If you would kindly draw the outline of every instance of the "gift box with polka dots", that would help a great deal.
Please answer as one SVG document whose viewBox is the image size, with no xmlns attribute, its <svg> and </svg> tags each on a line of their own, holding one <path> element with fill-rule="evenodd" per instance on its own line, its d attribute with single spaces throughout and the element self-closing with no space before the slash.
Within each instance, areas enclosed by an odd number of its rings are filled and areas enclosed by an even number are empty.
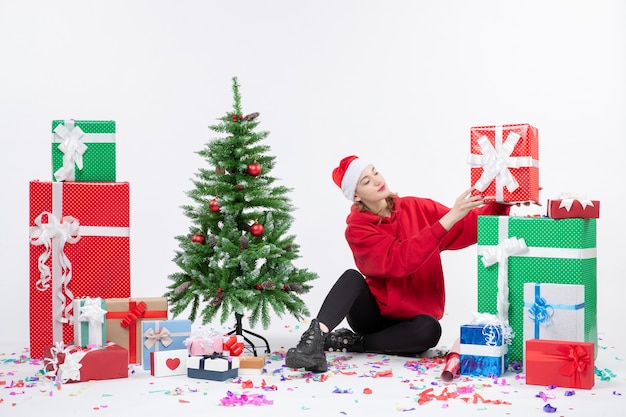
<svg viewBox="0 0 626 417">
<path fill-rule="evenodd" d="M 539 180 L 538 129 L 528 124 L 508 124 L 500 125 L 474 127 L 470 128 L 470 153 L 469 157 L 471 184 L 475 189 L 474 193 L 483 195 L 486 201 L 511 202 L 539 202 Z"/>
<path fill-rule="evenodd" d="M 114 298 L 130 296 L 129 188 L 129 183 L 95 183 L 31 181 L 29 193 L 30 205 L 30 285 L 30 348 L 32 358 L 42 358 L 44 347 L 60 342 L 71 343 L 74 339 L 72 299 L 87 297 Z"/>
<path fill-rule="evenodd" d="M 479 312 L 496 314 L 498 308 L 499 280 L 504 279 L 508 284 L 508 319 L 514 333 L 509 353 L 510 361 L 523 361 L 524 341 L 524 316 L 529 313 L 524 305 L 524 283 L 584 285 L 584 341 L 597 343 L 596 274 L 597 270 L 596 241 L 596 219 L 554 219 L 543 217 L 497 216 L 479 216 L 478 223 L 477 295 Z M 526 249 L 508 256 L 504 246 L 510 238 L 523 239 Z M 501 255 L 496 263 L 486 267 L 482 259 L 487 253 L 501 247 Z"/>
<path fill-rule="evenodd" d="M 111 120 L 73 120 L 52 120 L 52 172 L 54 181 L 101 182 L 116 182 L 116 122 Z"/>
</svg>

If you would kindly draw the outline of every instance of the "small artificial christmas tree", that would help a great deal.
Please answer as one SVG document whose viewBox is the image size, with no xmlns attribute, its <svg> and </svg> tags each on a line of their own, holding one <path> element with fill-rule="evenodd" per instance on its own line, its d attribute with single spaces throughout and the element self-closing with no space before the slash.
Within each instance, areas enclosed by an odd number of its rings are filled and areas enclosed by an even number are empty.
<svg viewBox="0 0 626 417">
<path fill-rule="evenodd" d="M 293 209 L 287 194 L 291 189 L 275 184 L 276 180 L 270 175 L 275 163 L 275 158 L 266 154 L 270 148 L 262 143 L 270 132 L 256 132 L 259 113 L 242 114 L 237 78 L 233 78 L 234 109 L 221 118 L 219 124 L 208 127 L 220 137 L 211 140 L 199 153 L 208 163 L 211 168 L 200 168 L 193 182 L 196 187 L 187 193 L 196 204 L 183 206 L 184 213 L 192 222 L 189 235 L 176 237 L 180 245 L 173 260 L 181 270 L 168 276 L 172 282 L 165 296 L 169 299 L 171 311 L 175 316 L 190 308 L 189 319 L 193 321 L 199 316 L 204 324 L 211 322 L 221 310 L 219 317 L 222 324 L 234 313 L 236 320 L 236 334 L 242 334 L 241 319 L 246 312 L 250 312 L 250 324 L 253 328 L 260 320 L 265 329 L 269 326 L 271 309 L 280 317 L 287 312 L 299 319 L 310 314 L 299 295 L 308 292 L 311 287 L 308 282 L 318 277 L 315 273 L 294 266 L 291 262 L 299 257 L 299 247 L 288 232 L 293 220 L 291 213 Z"/>
</svg>

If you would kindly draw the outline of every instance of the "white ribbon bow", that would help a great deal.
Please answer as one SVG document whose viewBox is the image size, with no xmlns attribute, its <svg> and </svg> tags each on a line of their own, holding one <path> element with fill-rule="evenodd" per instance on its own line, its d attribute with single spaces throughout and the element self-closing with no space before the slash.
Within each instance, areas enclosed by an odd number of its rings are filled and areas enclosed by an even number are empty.
<svg viewBox="0 0 626 417">
<path fill-rule="evenodd" d="M 583 210 L 586 209 L 587 206 L 594 207 L 593 202 L 585 196 L 579 195 L 575 193 L 562 193 L 559 195 L 560 203 L 559 208 L 565 208 L 569 212 L 572 206 L 574 201 L 577 200 L 581 203 Z"/>
<path fill-rule="evenodd" d="M 70 380 L 79 381 L 80 379 L 80 369 L 83 365 L 79 362 L 84 357 L 85 353 L 81 351 L 74 353 L 66 353 L 65 358 L 63 363 L 59 365 L 59 368 L 57 376 L 61 382 L 61 383 L 65 383 Z"/>
<path fill-rule="evenodd" d="M 481 136 L 477 141 L 482 153 L 481 155 L 471 154 L 468 157 L 468 163 L 474 167 L 482 167 L 483 171 L 480 177 L 473 186 L 479 191 L 484 191 L 495 178 L 496 182 L 496 193 L 499 193 L 502 188 L 506 187 L 509 192 L 514 192 L 519 186 L 519 184 L 509 169 L 512 168 L 531 167 L 533 163 L 531 156 L 521 157 L 512 157 L 510 156 L 521 136 L 514 132 L 509 132 L 506 139 L 503 142 L 503 133 L 502 126 L 495 126 L 495 148 L 486 136 Z"/>
<path fill-rule="evenodd" d="M 87 146 L 81 141 L 84 134 L 83 130 L 78 126 L 74 126 L 73 121 L 65 121 L 66 125 L 60 124 L 54 129 L 54 133 L 61 138 L 61 142 L 57 148 L 63 153 L 63 166 L 54 173 L 56 181 L 73 181 L 75 178 L 75 165 L 82 171 L 83 165 L 83 154 L 87 151 Z"/>
<path fill-rule="evenodd" d="M 107 311 L 101 307 L 101 299 L 93 299 L 88 297 L 84 299 L 83 304 L 79 309 L 78 316 L 78 320 L 81 322 L 88 322 L 89 332 L 89 344 L 102 344 L 105 342 L 100 335 Z"/>
<path fill-rule="evenodd" d="M 514 255 L 527 251 L 528 248 L 523 238 L 510 237 L 497 245 L 492 247 L 486 248 L 483 254 L 482 262 L 486 268 L 498 262 L 498 289 L 497 312 L 497 319 L 504 323 L 508 323 L 508 310 L 509 306 L 508 295 L 508 257 Z"/>
<path fill-rule="evenodd" d="M 150 350 L 156 343 L 160 342 L 164 347 L 168 347 L 173 341 L 167 328 L 164 327 L 158 331 L 156 331 L 152 328 L 149 329 L 143 334 L 146 339 L 144 342 L 144 346 Z"/>
<path fill-rule="evenodd" d="M 66 304 L 66 296 L 72 301 L 74 297 L 68 286 L 72 276 L 72 267 L 69 259 L 64 252 L 64 247 L 65 243 L 74 243 L 78 242 L 80 238 L 79 229 L 80 225 L 78 220 L 71 216 L 64 216 L 60 221 L 51 213 L 47 212 L 43 212 L 34 219 L 36 227 L 31 233 L 30 238 L 30 243 L 37 246 L 42 245 L 46 248 L 38 259 L 38 268 L 40 272 L 40 277 L 36 284 L 36 288 L 40 291 L 44 291 L 50 288 L 50 282 L 52 279 L 50 268 L 45 264 L 51 255 L 52 238 L 56 238 L 58 243 L 59 255 L 59 261 L 61 269 L 62 284 L 56 296 L 62 300 L 62 308 L 56 313 L 57 320 L 65 323 L 69 322 L 68 316 L 72 307 L 71 302 Z M 44 215 L 47 221 L 44 224 Z"/>
<path fill-rule="evenodd" d="M 50 376 L 55 375 L 61 383 L 65 383 L 71 380 L 77 381 L 80 380 L 80 368 L 83 366 L 80 362 L 87 353 L 81 349 L 73 345 L 65 348 L 63 342 L 58 342 L 50 350 L 52 357 L 43 359 L 47 369 L 51 368 L 46 374 Z M 58 355 L 62 353 L 65 357 L 63 363 L 59 363 Z"/>
</svg>

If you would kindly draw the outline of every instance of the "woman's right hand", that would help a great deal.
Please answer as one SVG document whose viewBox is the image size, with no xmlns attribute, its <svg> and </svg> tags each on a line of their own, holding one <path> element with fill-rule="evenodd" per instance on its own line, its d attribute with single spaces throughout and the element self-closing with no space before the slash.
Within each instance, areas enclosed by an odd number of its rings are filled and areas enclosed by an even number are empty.
<svg viewBox="0 0 626 417">
<path fill-rule="evenodd" d="M 473 187 L 471 187 L 463 192 L 456 200 L 453 206 L 448 213 L 443 216 L 439 221 L 446 230 L 450 230 L 450 228 L 460 220 L 466 216 L 469 211 L 484 204 L 484 200 L 482 195 L 472 195 Z"/>
</svg>

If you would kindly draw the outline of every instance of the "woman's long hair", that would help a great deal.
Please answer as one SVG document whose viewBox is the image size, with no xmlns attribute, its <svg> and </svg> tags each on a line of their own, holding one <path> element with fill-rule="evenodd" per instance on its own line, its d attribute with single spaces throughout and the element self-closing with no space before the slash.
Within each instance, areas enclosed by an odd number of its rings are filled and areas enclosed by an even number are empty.
<svg viewBox="0 0 626 417">
<path fill-rule="evenodd" d="M 393 212 L 393 211 L 395 207 L 395 199 L 398 195 L 394 193 L 391 193 L 386 199 L 386 208 L 389 212 Z M 382 214 L 380 212 L 376 212 L 367 207 L 367 206 L 360 201 L 356 201 L 358 202 L 355 202 L 356 207 L 359 211 L 366 212 L 370 212 L 377 215 L 382 218 Z"/>
</svg>

